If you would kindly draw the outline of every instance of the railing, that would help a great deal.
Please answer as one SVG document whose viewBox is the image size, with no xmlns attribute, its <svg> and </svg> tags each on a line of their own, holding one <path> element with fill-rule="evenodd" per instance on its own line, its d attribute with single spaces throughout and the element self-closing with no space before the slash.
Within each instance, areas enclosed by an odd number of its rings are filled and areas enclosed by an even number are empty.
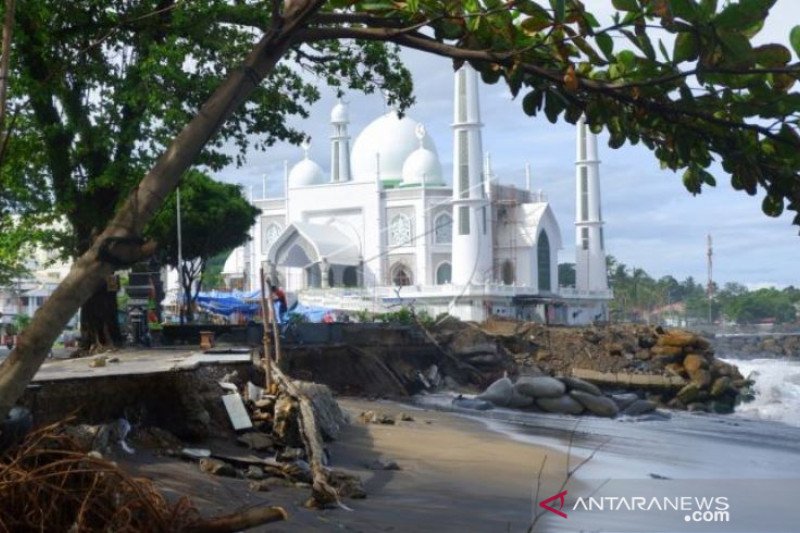
<svg viewBox="0 0 800 533">
<path fill-rule="evenodd" d="M 604 291 L 592 291 L 580 290 L 570 287 L 559 287 L 559 295 L 564 298 L 575 299 L 613 299 L 613 291 L 609 289 Z"/>
<path fill-rule="evenodd" d="M 349 288 L 338 287 L 325 289 L 317 288 L 304 289 L 299 293 L 304 302 L 313 302 L 330 301 L 334 299 L 342 301 L 360 301 L 378 299 L 392 299 L 396 298 L 407 299 L 443 296 L 453 297 L 462 296 L 466 297 L 475 296 L 501 296 L 534 295 L 560 297 L 570 299 L 613 299 L 613 294 L 612 290 L 602 291 L 580 291 L 573 288 L 560 288 L 558 293 L 541 292 L 537 287 L 525 285 L 510 285 L 489 283 L 482 285 L 411 285 L 400 288 L 389 286 L 381 286 L 370 288 L 353 287 Z"/>
</svg>

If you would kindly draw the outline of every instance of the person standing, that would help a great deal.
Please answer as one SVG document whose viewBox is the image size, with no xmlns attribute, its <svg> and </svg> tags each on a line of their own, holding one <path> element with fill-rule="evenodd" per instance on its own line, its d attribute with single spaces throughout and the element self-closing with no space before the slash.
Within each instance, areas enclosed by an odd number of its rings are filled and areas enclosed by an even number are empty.
<svg viewBox="0 0 800 533">
<path fill-rule="evenodd" d="M 283 322 L 286 313 L 288 308 L 287 302 L 287 298 L 285 292 L 280 288 L 274 285 L 270 285 L 270 291 L 272 295 L 272 301 L 278 303 L 278 311 L 277 322 Z"/>
</svg>

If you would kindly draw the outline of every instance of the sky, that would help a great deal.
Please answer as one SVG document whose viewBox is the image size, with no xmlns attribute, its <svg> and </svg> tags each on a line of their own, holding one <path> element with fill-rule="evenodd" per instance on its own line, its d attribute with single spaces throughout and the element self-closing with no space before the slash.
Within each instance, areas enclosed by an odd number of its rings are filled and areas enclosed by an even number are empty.
<svg viewBox="0 0 800 533">
<path fill-rule="evenodd" d="M 718 284 L 734 281 L 753 287 L 800 285 L 800 228 L 791 225 L 791 215 L 786 213 L 778 218 L 769 218 L 761 212 L 761 191 L 755 198 L 731 188 L 729 176 L 717 168 L 717 188 L 705 188 L 701 195 L 693 196 L 682 186 L 680 174 L 662 170 L 654 156 L 643 146 L 609 149 L 606 134 L 599 135 L 601 185 L 607 252 L 627 265 L 643 268 L 654 277 L 670 274 L 681 280 L 690 275 L 703 283 L 706 279 L 706 235 L 712 235 L 714 251 L 714 279 Z M 493 170 L 500 182 L 524 186 L 524 163 L 531 164 L 534 189 L 542 189 L 548 196 L 562 229 L 563 247 L 559 255 L 560 262 L 574 262 L 574 194 L 575 128 L 567 123 L 551 124 L 543 115 L 532 118 L 521 112 L 521 97 L 514 101 L 502 83 L 480 86 L 484 150 L 491 154 Z M 403 51 L 402 56 L 414 79 L 416 103 L 406 114 L 424 124 L 435 144 L 449 182 L 452 165 L 452 62 L 415 51 Z M 262 197 L 265 176 L 268 196 L 282 195 L 284 161 L 294 164 L 302 158 L 301 148 L 280 142 L 266 152 L 250 151 L 245 166 L 225 168 L 216 178 L 244 185 L 257 198 Z M 321 82 L 322 98 L 311 109 L 310 119 L 293 123 L 312 137 L 310 156 L 327 171 L 329 164 L 329 116 L 336 94 Z M 755 43 L 775 42 L 786 44 L 792 26 L 800 22 L 800 0 L 778 0 Z M 365 126 L 387 110 L 382 96 L 347 93 L 344 98 L 350 105 L 350 134 L 353 141 Z M 601 24 L 610 20 L 611 0 L 593 0 L 586 4 L 597 14 Z"/>
</svg>

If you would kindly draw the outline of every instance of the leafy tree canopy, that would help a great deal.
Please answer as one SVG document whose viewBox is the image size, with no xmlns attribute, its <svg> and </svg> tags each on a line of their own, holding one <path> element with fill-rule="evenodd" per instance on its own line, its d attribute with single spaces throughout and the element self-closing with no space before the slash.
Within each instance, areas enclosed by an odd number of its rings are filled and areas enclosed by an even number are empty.
<svg viewBox="0 0 800 533">
<path fill-rule="evenodd" d="M 161 210 L 151 222 L 146 235 L 159 243 L 158 253 L 163 263 L 179 269 L 184 293 L 194 300 L 201 289 L 208 261 L 223 252 L 236 248 L 249 240 L 249 231 L 255 222 L 260 211 L 244 197 L 241 186 L 218 182 L 201 172 L 192 170 L 183 177 L 180 188 L 181 202 L 181 246 L 183 265 L 178 262 L 177 194 L 173 193 L 167 200 Z"/>
<path fill-rule="evenodd" d="M 182 179 L 180 190 L 181 198 L 182 254 L 185 261 L 201 260 L 205 261 L 225 251 L 238 247 L 249 239 L 248 233 L 260 211 L 250 203 L 244 195 L 241 186 L 219 182 L 199 171 L 194 170 L 187 173 Z M 167 200 L 161 210 L 151 222 L 146 234 L 159 243 L 159 254 L 165 263 L 173 267 L 178 267 L 177 222 L 177 198 L 175 192 Z"/>
<path fill-rule="evenodd" d="M 725 3 L 714 0 L 611 0 L 617 11 L 611 24 L 604 27 L 591 12 L 591 3 L 572 0 L 502 2 L 498 0 L 434 1 L 336 1 L 324 3 L 331 12 L 318 15 L 317 24 L 305 31 L 303 41 L 317 42 L 344 37 L 382 40 L 466 61 L 479 68 L 486 83 L 506 82 L 528 115 L 544 114 L 552 123 L 562 118 L 573 124 L 584 113 L 595 132 L 607 128 L 611 147 L 642 143 L 668 168 L 683 173 L 683 185 L 694 194 L 717 183 L 709 168 L 716 160 L 730 177 L 733 188 L 755 195 L 762 189 L 764 213 L 778 217 L 785 208 L 800 212 L 800 127 L 800 93 L 792 90 L 800 73 L 789 47 L 783 44 L 751 45 L 776 0 L 743 0 Z M 786 39 L 800 56 L 800 25 Z M 672 35 L 675 44 L 667 48 L 662 37 Z M 800 213 L 792 221 L 800 226 Z"/>
<path fill-rule="evenodd" d="M 146 0 L 139 2 L 108 0 L 30 0 L 17 5 L 11 61 L 9 112 L 10 141 L 0 172 L 0 215 L 29 213 L 67 221 L 66 229 L 45 238 L 48 247 L 61 249 L 65 257 L 76 257 L 86 251 L 142 176 L 225 77 L 241 64 L 274 16 L 264 2 Z M 373 41 L 345 42 L 333 41 L 294 48 L 247 97 L 219 127 L 213 140 L 199 149 L 195 163 L 215 171 L 230 163 L 242 164 L 247 149 L 265 149 L 278 140 L 300 142 L 305 134 L 290 125 L 290 117 L 307 117 L 307 107 L 319 98 L 318 82 L 304 71 L 323 75 L 329 85 L 368 92 L 381 88 L 404 107 L 411 101 L 411 81 L 407 70 L 398 62 L 396 46 Z M 87 346 L 119 342 L 114 299 L 101 287 L 81 313 L 83 337 Z M 15 233 L 31 240 L 39 236 L 25 218 L 15 225 Z M 12 257 L 16 250 L 4 239 L 0 256 Z"/>
<path fill-rule="evenodd" d="M 19 139 L 7 150 L 14 165 L 3 165 L 3 185 L 17 189 L 17 206 L 25 206 L 31 191 L 46 195 L 59 215 L 65 215 L 72 228 L 60 243 L 68 256 L 82 252 L 148 167 L 231 69 L 245 57 L 270 19 L 263 2 L 233 3 L 223 0 L 130 2 L 85 0 L 69 2 L 34 0 L 18 5 L 13 45 L 10 106 L 14 120 L 12 138 Z M 247 148 L 264 150 L 279 139 L 299 143 L 304 133 L 289 125 L 288 116 L 307 117 L 307 106 L 320 98 L 315 80 L 303 74 L 303 69 L 327 74 L 326 83 L 370 92 L 385 87 L 405 105 L 410 101 L 411 82 L 407 71 L 399 64 L 394 49 L 377 42 L 331 43 L 312 47 L 325 56 L 324 62 L 298 47 L 290 54 L 294 62 L 279 64 L 223 126 L 213 141 L 199 155 L 197 163 L 216 170 L 231 163 L 242 164 Z"/>
</svg>

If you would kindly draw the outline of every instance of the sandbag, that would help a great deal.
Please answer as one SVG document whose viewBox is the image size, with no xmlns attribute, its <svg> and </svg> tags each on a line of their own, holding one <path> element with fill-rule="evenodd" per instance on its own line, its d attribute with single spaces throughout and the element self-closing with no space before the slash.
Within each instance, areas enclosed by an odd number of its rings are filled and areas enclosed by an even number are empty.
<svg viewBox="0 0 800 533">
<path fill-rule="evenodd" d="M 582 379 L 571 377 L 563 377 L 559 379 L 567 386 L 567 390 L 579 390 L 594 395 L 598 396 L 602 395 L 602 391 L 595 385 Z"/>
<path fill-rule="evenodd" d="M 505 377 L 494 382 L 482 393 L 476 396 L 476 399 L 488 401 L 497 406 L 508 406 L 512 399 L 514 391 L 514 386 L 510 379 Z"/>
<path fill-rule="evenodd" d="M 552 413 L 575 415 L 577 415 L 583 412 L 584 408 L 582 404 L 570 396 L 566 394 L 556 398 L 541 398 L 536 400 L 536 405 L 543 410 Z"/>
<path fill-rule="evenodd" d="M 616 404 L 612 399 L 605 396 L 595 396 L 582 391 L 574 390 L 569 393 L 572 397 L 583 405 L 589 412 L 598 416 L 610 417 L 614 417 L 618 414 L 619 410 Z"/>
<path fill-rule="evenodd" d="M 518 379 L 514 387 L 517 392 L 523 395 L 535 398 L 557 398 L 563 395 L 566 391 L 566 387 L 564 383 L 555 378 L 544 376 L 523 376 Z"/>
</svg>

